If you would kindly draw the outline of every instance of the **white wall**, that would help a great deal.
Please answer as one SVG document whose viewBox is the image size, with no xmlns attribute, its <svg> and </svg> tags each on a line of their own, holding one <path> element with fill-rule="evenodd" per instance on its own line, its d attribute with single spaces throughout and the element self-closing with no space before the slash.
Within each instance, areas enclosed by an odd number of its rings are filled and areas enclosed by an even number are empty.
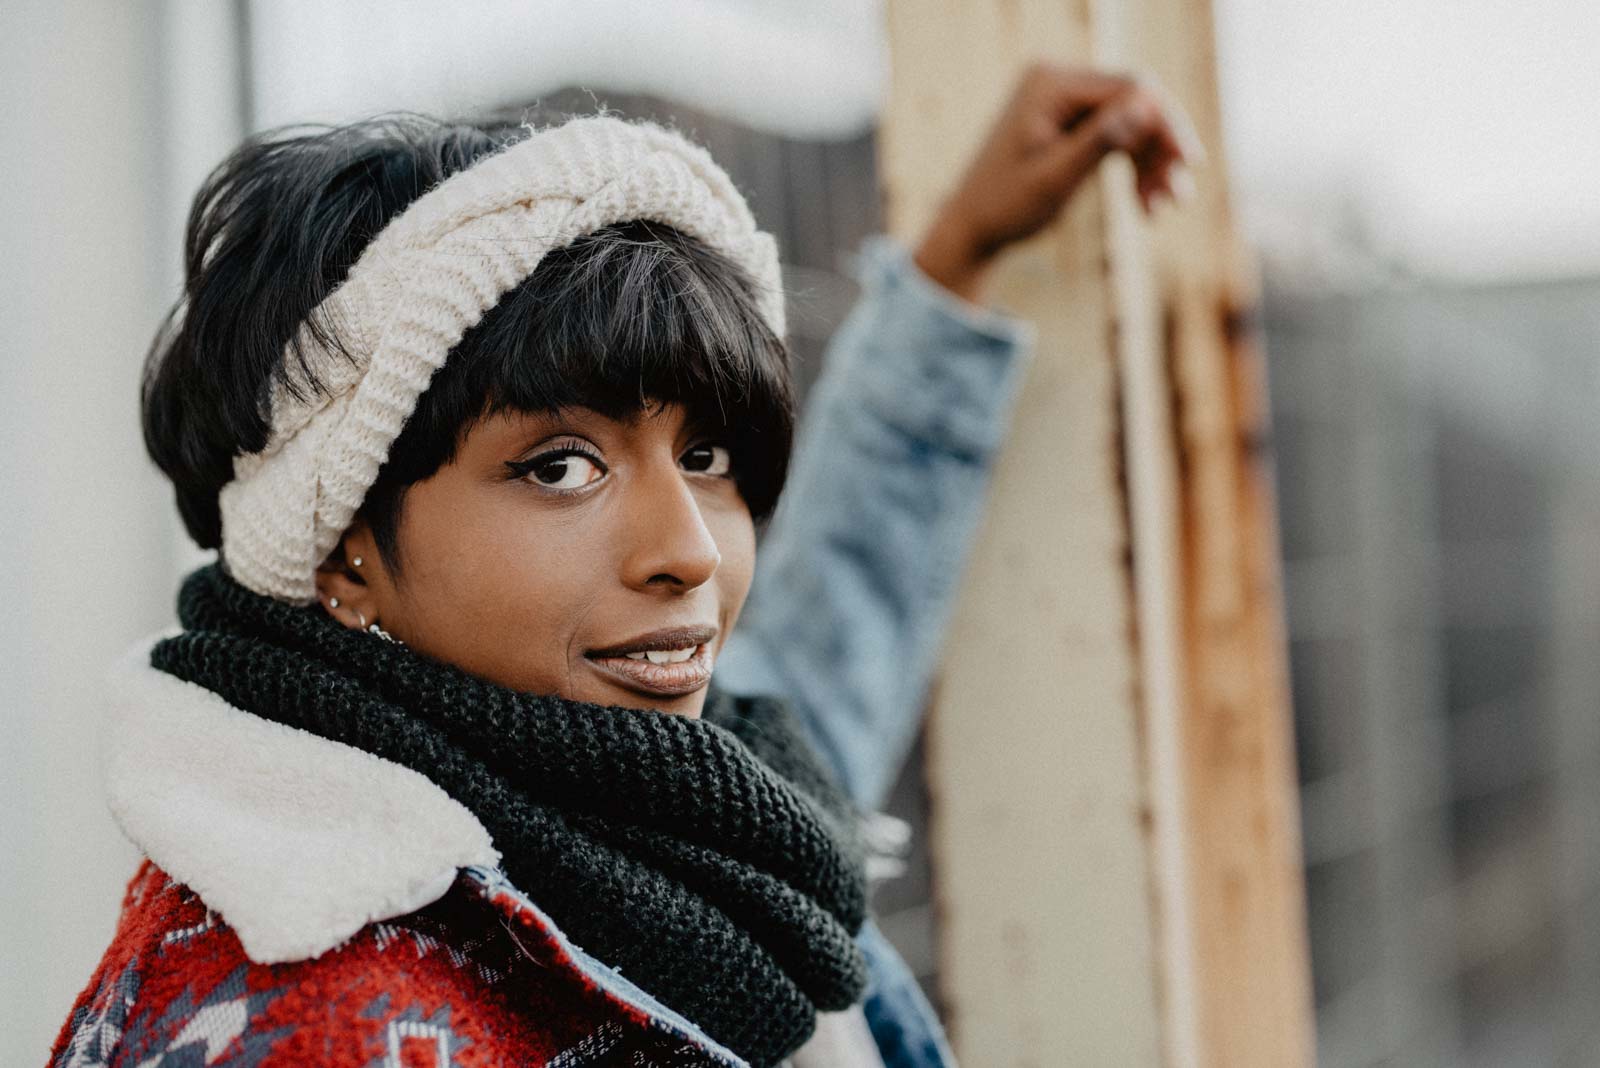
<svg viewBox="0 0 1600 1068">
<path fill-rule="evenodd" d="M 7 0 L 0 15 L 0 142 L 6 149 L 0 184 L 0 456 L 0 707 L 5 729 L 0 742 L 0 1064 L 44 1064 L 48 1047 L 109 941 L 124 885 L 137 859 L 105 811 L 96 763 L 100 671 L 129 641 L 166 621 L 172 599 L 173 541 L 169 489 L 143 456 L 136 417 L 140 362 L 159 317 L 179 250 L 161 231 L 163 170 L 156 29 L 151 7 L 105 0 Z"/>
<path fill-rule="evenodd" d="M 854 137 L 875 121 L 888 70 L 881 0 L 478 0 L 465 5 L 426 0 L 252 0 L 250 7 L 258 124 L 266 128 L 290 122 L 348 119 L 403 108 L 453 115 L 537 100 L 538 94 L 570 86 L 665 95 L 761 129 L 814 139 Z"/>
<path fill-rule="evenodd" d="M 1325 283 L 1382 270 L 1476 281 L 1600 274 L 1600 198 L 1592 190 L 1600 164 L 1600 126 L 1590 114 L 1600 91 L 1600 18 L 1591 0 L 1356 0 L 1310 3 L 1215 0 L 1228 160 L 1246 226 L 1279 270 L 1306 270 Z M 821 139 L 854 135 L 874 120 L 889 71 L 879 0 L 482 0 L 459 6 L 427 0 L 250 0 L 258 124 L 347 118 L 402 107 L 448 112 L 519 103 L 566 84 L 665 94 L 771 131 Z"/>
<path fill-rule="evenodd" d="M 1600 126 L 1593 113 L 1600 91 L 1600 11 L 1591 0 L 1350 0 L 1310 3 L 1216 0 L 1220 72 L 1228 155 L 1244 220 L 1272 263 L 1290 266 L 1308 259 L 1364 251 L 1405 273 L 1472 281 L 1600 275 Z"/>
</svg>

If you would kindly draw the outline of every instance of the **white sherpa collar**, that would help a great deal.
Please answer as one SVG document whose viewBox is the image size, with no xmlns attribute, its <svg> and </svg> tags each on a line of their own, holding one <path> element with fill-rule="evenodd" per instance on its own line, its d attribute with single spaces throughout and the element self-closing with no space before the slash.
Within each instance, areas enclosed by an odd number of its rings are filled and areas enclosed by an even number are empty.
<svg viewBox="0 0 1600 1068">
<path fill-rule="evenodd" d="M 404 915 L 437 899 L 449 889 L 460 866 L 498 867 L 500 856 L 479 819 L 424 775 L 364 751 L 247 713 L 206 689 L 150 667 L 150 649 L 165 633 L 141 640 L 116 662 L 109 675 L 111 703 L 102 750 L 110 809 L 126 836 L 170 876 L 190 887 L 235 930 L 250 960 L 268 964 L 314 957 L 340 944 L 370 922 Z"/>
</svg>

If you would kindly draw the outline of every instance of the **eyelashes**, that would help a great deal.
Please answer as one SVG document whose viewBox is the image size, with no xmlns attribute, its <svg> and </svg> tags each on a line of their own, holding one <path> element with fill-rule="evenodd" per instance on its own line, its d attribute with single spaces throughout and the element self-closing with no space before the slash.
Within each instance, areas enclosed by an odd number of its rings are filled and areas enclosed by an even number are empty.
<svg viewBox="0 0 1600 1068">
<path fill-rule="evenodd" d="M 693 446 L 685 453 L 685 457 L 695 454 L 710 452 L 708 468 L 692 468 L 697 472 L 719 477 L 730 477 L 733 471 L 731 450 L 725 443 L 718 441 L 706 441 Z"/>
<path fill-rule="evenodd" d="M 545 488 L 558 492 L 572 492 L 604 476 L 607 469 L 597 453 L 577 444 L 569 444 L 542 452 L 525 460 L 506 461 L 506 465 L 517 477 L 528 478 Z M 584 467 L 592 468 L 597 474 L 573 485 L 560 485 L 575 473 L 582 475 Z M 538 475 L 554 474 L 555 480 L 548 483 Z M 578 464 L 572 463 L 574 459 L 581 460 Z"/>
<path fill-rule="evenodd" d="M 586 443 L 572 441 L 543 451 L 529 458 L 504 462 L 514 477 L 526 479 L 558 495 L 575 492 L 604 477 L 608 470 L 602 458 Z M 722 440 L 708 439 L 691 446 L 678 460 L 692 472 L 723 478 L 733 478 L 732 450 Z"/>
</svg>

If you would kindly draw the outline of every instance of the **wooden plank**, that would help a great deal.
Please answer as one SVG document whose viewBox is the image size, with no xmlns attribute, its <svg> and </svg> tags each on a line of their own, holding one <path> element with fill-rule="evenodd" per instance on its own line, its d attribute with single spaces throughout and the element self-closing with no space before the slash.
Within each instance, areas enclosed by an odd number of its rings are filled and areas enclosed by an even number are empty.
<svg viewBox="0 0 1600 1068">
<path fill-rule="evenodd" d="M 1210 0 L 1132 0 L 1116 7 L 1122 16 L 1123 60 L 1153 74 L 1188 110 L 1213 157 L 1198 173 L 1196 201 L 1152 227 L 1152 274 L 1158 279 L 1162 342 L 1177 451 L 1182 697 L 1180 708 L 1188 872 L 1186 893 L 1200 1062 L 1210 1065 L 1283 1065 L 1311 1063 L 1314 1048 L 1303 873 L 1289 698 L 1285 625 L 1257 277 L 1230 216 Z"/>
<path fill-rule="evenodd" d="M 897 2 L 889 4 L 893 78 L 879 147 L 890 230 L 907 237 L 919 233 L 1024 67 L 1033 59 L 1151 69 L 1185 106 L 1213 154 L 1194 204 L 1150 226 L 1138 216 L 1125 160 L 1113 160 L 1047 234 L 1010 253 L 995 276 L 991 300 L 1036 322 L 1040 345 L 996 474 L 983 532 L 970 563 L 929 718 L 929 778 L 943 993 L 959 1055 L 981 1064 L 1303 1065 L 1312 1061 L 1312 1027 L 1273 502 L 1253 279 L 1228 220 L 1208 7 L 1202 0 L 1122 0 L 1100 4 Z"/>
<path fill-rule="evenodd" d="M 941 991 L 957 1053 L 966 1064 L 1156 1064 L 1161 1048 L 1149 853 L 1142 830 L 1148 820 L 1139 731 L 1137 651 L 1133 639 L 1119 450 L 1118 368 L 1110 348 L 1111 293 L 1104 271 L 1104 205 L 1098 189 L 1087 189 L 1048 238 L 1012 252 L 995 276 L 995 301 L 1035 321 L 1040 345 L 1016 411 L 1010 443 L 998 463 L 983 532 L 974 550 L 949 638 L 928 726 L 930 827 L 940 938 Z M 1091 40 L 1086 6 L 890 3 L 893 78 L 881 132 L 880 157 L 890 231 L 906 236 L 919 232 L 1003 102 L 1027 57 L 1086 55 Z"/>
</svg>

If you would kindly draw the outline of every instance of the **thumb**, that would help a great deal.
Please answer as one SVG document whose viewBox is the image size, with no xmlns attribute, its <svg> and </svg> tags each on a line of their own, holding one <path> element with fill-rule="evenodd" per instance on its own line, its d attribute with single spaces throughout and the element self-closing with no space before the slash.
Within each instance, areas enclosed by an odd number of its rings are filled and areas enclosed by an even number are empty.
<svg viewBox="0 0 1600 1068">
<path fill-rule="evenodd" d="M 1145 94 L 1133 88 L 1104 103 L 1043 151 L 1039 164 L 1053 187 L 1063 196 L 1068 195 L 1112 150 L 1130 151 L 1147 137 L 1159 117 L 1159 107 Z"/>
</svg>

